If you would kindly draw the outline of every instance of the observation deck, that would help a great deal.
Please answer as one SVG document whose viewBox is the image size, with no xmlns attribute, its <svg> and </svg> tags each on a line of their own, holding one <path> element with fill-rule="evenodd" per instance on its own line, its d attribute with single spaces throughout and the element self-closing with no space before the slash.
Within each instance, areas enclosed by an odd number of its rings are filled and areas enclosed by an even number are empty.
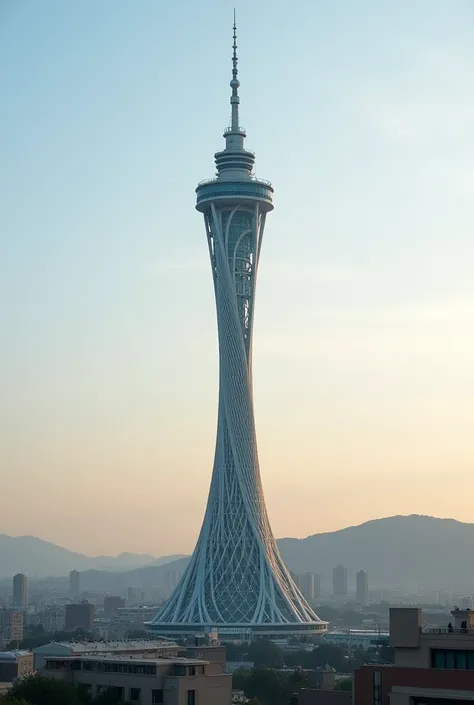
<svg viewBox="0 0 474 705">
<path fill-rule="evenodd" d="M 219 205 L 250 205 L 252 208 L 257 200 L 260 204 L 261 211 L 266 213 L 273 210 L 273 194 L 274 190 L 270 182 L 264 179 L 259 179 L 252 177 L 245 179 L 228 181 L 218 177 L 216 178 L 203 180 L 198 185 L 196 189 L 197 198 L 196 209 L 200 212 L 205 212 L 208 208 L 209 202 L 214 201 L 219 202 Z"/>
</svg>

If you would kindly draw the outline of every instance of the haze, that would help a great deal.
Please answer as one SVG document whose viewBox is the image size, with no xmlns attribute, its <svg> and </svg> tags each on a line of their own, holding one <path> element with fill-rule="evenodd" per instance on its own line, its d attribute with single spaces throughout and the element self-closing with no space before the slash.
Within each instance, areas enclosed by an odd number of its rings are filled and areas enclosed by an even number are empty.
<svg viewBox="0 0 474 705">
<path fill-rule="evenodd" d="M 212 469 L 217 409 L 217 344 L 212 284 L 203 224 L 193 205 L 196 182 L 213 174 L 213 153 L 222 147 L 229 114 L 232 2 L 89 1 L 78 3 L 45 0 L 41 3 L 4 2 L 0 8 L 1 146 L 0 178 L 1 450 L 0 533 L 32 534 L 90 554 L 132 551 L 160 554 L 192 551 L 201 523 Z M 392 514 L 414 512 L 472 520 L 472 501 L 465 489 L 473 468 L 474 372 L 474 245 L 473 46 L 474 6 L 470 0 L 339 1 L 335 3 L 237 0 L 242 121 L 248 132 L 247 147 L 256 151 L 258 176 L 270 179 L 275 187 L 275 210 L 268 218 L 259 275 L 254 347 L 256 417 L 265 494 L 275 536 L 302 536 Z"/>
</svg>

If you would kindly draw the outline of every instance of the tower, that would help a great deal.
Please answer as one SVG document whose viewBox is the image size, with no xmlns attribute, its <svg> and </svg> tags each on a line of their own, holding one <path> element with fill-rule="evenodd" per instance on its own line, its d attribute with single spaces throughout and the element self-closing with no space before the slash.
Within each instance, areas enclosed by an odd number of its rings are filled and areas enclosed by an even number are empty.
<svg viewBox="0 0 474 705">
<path fill-rule="evenodd" d="M 27 594 L 27 577 L 23 574 L 16 574 L 13 579 L 13 606 L 19 608 L 26 608 L 28 599 Z"/>
<path fill-rule="evenodd" d="M 368 604 L 368 594 L 369 590 L 368 583 L 368 573 L 364 570 L 359 570 L 356 575 L 356 602 L 364 606 Z"/>
<path fill-rule="evenodd" d="M 345 566 L 340 564 L 333 569 L 333 594 L 336 596 L 347 596 L 348 592 L 348 587 L 347 570 Z"/>
<path fill-rule="evenodd" d="M 253 407 L 252 376 L 252 339 L 256 280 L 266 216 L 272 209 L 273 188 L 270 183 L 253 175 L 255 155 L 244 148 L 246 133 L 239 121 L 239 86 L 237 62 L 236 26 L 234 16 L 231 94 L 231 124 L 224 132 L 225 149 L 215 154 L 216 178 L 198 183 L 196 209 L 203 214 L 214 284 L 218 329 L 219 353 L 219 397 L 217 434 L 213 473 L 206 511 L 199 538 L 190 562 L 179 583 L 166 604 L 148 626 L 150 630 L 173 636 L 215 631 L 222 635 L 252 638 L 259 635 L 322 634 L 327 628 L 307 603 L 284 565 L 271 530 L 265 506 L 258 459 Z"/>
</svg>

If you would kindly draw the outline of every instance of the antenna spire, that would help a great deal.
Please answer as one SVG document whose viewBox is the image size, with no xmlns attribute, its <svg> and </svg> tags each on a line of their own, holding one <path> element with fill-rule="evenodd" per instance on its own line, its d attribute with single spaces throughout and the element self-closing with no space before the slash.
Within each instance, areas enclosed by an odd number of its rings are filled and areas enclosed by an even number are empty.
<svg viewBox="0 0 474 705">
<path fill-rule="evenodd" d="M 232 94 L 230 100 L 232 112 L 231 119 L 231 127 L 232 131 L 239 131 L 239 103 L 240 101 L 238 93 L 238 88 L 240 87 L 240 83 L 238 79 L 238 70 L 237 66 L 238 62 L 237 53 L 237 35 L 236 18 L 235 7 L 234 9 L 233 36 L 232 79 L 229 86 L 232 88 Z"/>
</svg>

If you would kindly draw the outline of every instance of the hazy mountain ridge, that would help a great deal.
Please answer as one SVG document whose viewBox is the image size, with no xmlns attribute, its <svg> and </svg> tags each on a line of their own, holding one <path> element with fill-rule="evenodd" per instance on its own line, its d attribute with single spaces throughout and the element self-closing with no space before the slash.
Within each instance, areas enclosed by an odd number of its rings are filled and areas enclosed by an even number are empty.
<svg viewBox="0 0 474 705">
<path fill-rule="evenodd" d="M 334 566 L 341 562 L 349 570 L 349 588 L 354 588 L 356 570 L 368 570 L 371 587 L 397 587 L 413 591 L 417 583 L 424 589 L 468 590 L 472 593 L 474 580 L 469 560 L 471 548 L 474 542 L 474 524 L 419 515 L 384 517 L 336 531 L 312 535 L 302 539 L 284 538 L 277 541 L 287 567 L 298 573 L 310 571 L 322 575 L 323 584 L 330 585 Z M 157 559 L 147 555 L 125 554 L 115 557 L 88 557 L 31 537 L 15 538 L 0 536 L 0 577 L 9 577 L 16 572 L 27 572 L 30 577 L 51 575 L 64 576 L 73 568 L 83 571 L 81 585 L 83 589 L 117 589 L 130 586 L 145 587 L 156 585 L 167 570 L 183 571 L 190 557 L 168 556 Z M 29 553 L 26 548 L 34 546 Z M 23 552 L 14 552 L 21 547 Z"/>
<path fill-rule="evenodd" d="M 100 569 L 112 571 L 122 571 L 153 563 L 158 564 L 166 562 L 166 557 L 157 558 L 148 554 L 136 554 L 128 552 L 121 553 L 116 556 L 98 556 L 92 557 L 72 551 L 36 537 L 30 536 L 13 537 L 0 533 L 0 578 L 8 578 L 19 572 L 23 572 L 31 577 L 63 576 L 73 569 L 81 571 L 92 569 Z M 174 560 L 177 556 L 171 556 L 168 560 Z"/>
</svg>

